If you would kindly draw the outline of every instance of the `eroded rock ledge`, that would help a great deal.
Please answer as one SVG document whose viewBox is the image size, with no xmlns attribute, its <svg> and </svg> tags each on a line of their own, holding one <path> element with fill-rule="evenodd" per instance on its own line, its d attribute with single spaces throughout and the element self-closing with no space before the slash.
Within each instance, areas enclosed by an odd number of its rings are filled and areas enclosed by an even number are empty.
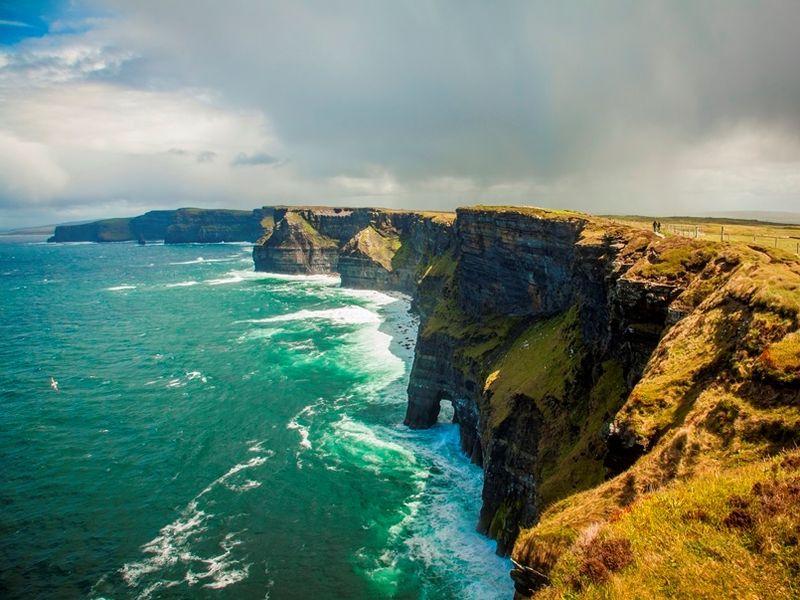
<svg viewBox="0 0 800 600">
<path fill-rule="evenodd" d="M 547 585 L 558 596 L 560 576 L 573 591 L 588 581 L 584 571 L 575 572 L 596 533 L 608 529 L 619 510 L 647 501 L 672 481 L 699 481 L 731 464 L 761 460 L 800 442 L 800 332 L 800 262 L 758 247 L 734 246 L 675 237 L 663 239 L 645 230 L 573 212 L 507 207 L 460 208 L 455 216 L 371 209 L 274 208 L 274 224 L 254 249 L 256 269 L 289 272 L 340 272 L 343 285 L 411 292 L 421 319 L 404 423 L 422 429 L 436 424 L 442 401 L 452 402 L 464 450 L 485 472 L 479 530 L 498 540 L 498 553 L 511 553 L 517 565 L 512 575 L 520 599 Z"/>
</svg>

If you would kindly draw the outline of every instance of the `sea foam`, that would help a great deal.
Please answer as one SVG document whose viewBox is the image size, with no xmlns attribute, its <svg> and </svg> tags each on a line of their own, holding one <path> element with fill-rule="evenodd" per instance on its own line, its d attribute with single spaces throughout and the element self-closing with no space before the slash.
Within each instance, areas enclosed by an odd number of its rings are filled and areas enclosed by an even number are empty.
<svg viewBox="0 0 800 600">
<path fill-rule="evenodd" d="M 245 321 L 251 323 L 271 323 L 312 320 L 324 320 L 339 324 L 356 324 L 377 323 L 381 322 L 379 316 L 375 313 L 359 306 L 348 306 L 339 308 L 316 310 L 308 310 L 306 309 L 283 315 L 279 315 L 261 319 L 253 319 Z"/>
<path fill-rule="evenodd" d="M 104 288 L 108 291 L 118 291 L 131 290 L 136 289 L 136 285 L 125 284 L 121 284 L 121 285 L 114 286 L 106 288 Z"/>
<path fill-rule="evenodd" d="M 260 486 L 260 482 L 250 479 L 237 483 L 232 479 L 240 472 L 262 466 L 275 454 L 269 451 L 232 466 L 227 472 L 210 483 L 187 504 L 178 518 L 161 528 L 158 535 L 140 548 L 146 557 L 141 560 L 124 564 L 119 573 L 130 588 L 141 588 L 138 598 L 148 598 L 161 587 L 171 587 L 184 582 L 190 586 L 203 582 L 204 587 L 219 589 L 240 581 L 247 577 L 250 565 L 244 562 L 244 558 L 232 557 L 233 549 L 240 544 L 233 533 L 227 533 L 219 544 L 223 551 L 220 555 L 204 558 L 196 554 L 193 545 L 209 530 L 208 523 L 215 515 L 206 509 L 206 496 L 218 489 L 225 489 L 235 493 L 241 493 Z M 186 570 L 176 581 L 173 571 L 183 566 Z M 206 570 L 195 573 L 193 567 L 205 564 Z M 151 573 L 157 578 L 155 582 L 149 581 Z"/>
<path fill-rule="evenodd" d="M 183 287 L 188 287 L 193 286 L 198 284 L 199 282 L 195 280 L 187 280 L 189 281 L 184 281 L 170 284 L 166 284 L 166 287 L 170 288 Z"/>
</svg>

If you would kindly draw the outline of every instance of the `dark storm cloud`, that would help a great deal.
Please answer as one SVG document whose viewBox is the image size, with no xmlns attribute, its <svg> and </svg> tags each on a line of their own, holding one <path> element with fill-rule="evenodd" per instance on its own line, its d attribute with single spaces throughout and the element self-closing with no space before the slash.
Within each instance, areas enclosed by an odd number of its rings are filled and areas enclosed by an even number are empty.
<svg viewBox="0 0 800 600">
<path fill-rule="evenodd" d="M 704 139 L 742 121 L 796 132 L 800 131 L 800 36 L 796 35 L 800 3 L 739 1 L 558 3 L 532 2 L 364 2 L 170 3 L 150 1 L 114 5 L 127 19 L 129 37 L 153 62 L 154 71 L 170 70 L 192 85 L 211 84 L 235 104 L 259 108 L 269 115 L 280 138 L 301 150 L 311 173 L 325 176 L 371 164 L 385 165 L 403 179 L 457 174 L 494 181 L 531 176 L 547 179 L 662 154 Z"/>
</svg>

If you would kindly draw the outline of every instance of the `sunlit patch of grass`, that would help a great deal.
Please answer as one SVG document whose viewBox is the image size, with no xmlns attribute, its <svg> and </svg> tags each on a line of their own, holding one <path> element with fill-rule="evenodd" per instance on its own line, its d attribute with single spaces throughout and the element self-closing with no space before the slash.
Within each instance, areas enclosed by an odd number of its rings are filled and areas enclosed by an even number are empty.
<svg viewBox="0 0 800 600">
<path fill-rule="evenodd" d="M 316 229 L 304 218 L 298 213 L 293 211 L 289 211 L 285 214 L 284 219 L 288 225 L 293 225 L 299 227 L 309 241 L 315 246 L 319 248 L 335 248 L 339 246 L 336 241 L 323 235 Z"/>
<path fill-rule="evenodd" d="M 779 341 L 771 344 L 765 349 L 759 358 L 759 365 L 766 376 L 780 383 L 787 384 L 795 384 L 800 383 L 800 331 L 796 331 L 787 335 Z"/>
<path fill-rule="evenodd" d="M 554 564 L 549 573 L 550 586 L 541 590 L 536 598 L 642 598 L 665 597 L 696 598 L 794 598 L 800 590 L 797 574 L 800 570 L 800 455 L 796 452 L 693 480 L 677 482 L 657 492 L 645 495 L 626 508 L 586 530 L 596 542 L 582 543 L 579 536 Z M 613 558 L 622 557 L 617 569 L 597 568 L 597 549 L 614 540 L 626 540 L 631 552 L 628 558 L 615 551 Z"/>
<path fill-rule="evenodd" d="M 644 259 L 637 262 L 628 273 L 628 277 L 635 277 L 668 282 L 687 281 L 688 277 L 700 272 L 715 255 L 715 245 L 709 242 L 679 238 L 672 238 L 664 240 L 659 240 L 651 244 Z"/>
<path fill-rule="evenodd" d="M 388 271 L 393 271 L 393 260 L 401 246 L 399 235 L 390 231 L 378 231 L 374 226 L 370 225 L 363 229 L 347 242 L 342 250 L 347 254 L 359 254 L 370 259 Z"/>
</svg>

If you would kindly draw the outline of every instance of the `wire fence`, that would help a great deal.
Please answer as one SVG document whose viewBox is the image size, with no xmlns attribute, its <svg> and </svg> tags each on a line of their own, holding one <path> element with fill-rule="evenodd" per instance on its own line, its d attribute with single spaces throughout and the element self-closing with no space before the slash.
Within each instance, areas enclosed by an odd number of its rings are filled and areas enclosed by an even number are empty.
<svg viewBox="0 0 800 600">
<path fill-rule="evenodd" d="M 757 244 L 763 246 L 783 249 L 800 255 L 800 241 L 797 237 L 785 236 L 778 236 L 765 234 L 745 233 L 726 231 L 724 226 L 710 228 L 697 225 L 670 224 L 665 224 L 667 232 L 689 238 L 704 239 L 715 239 L 722 242 L 737 242 Z"/>
</svg>

